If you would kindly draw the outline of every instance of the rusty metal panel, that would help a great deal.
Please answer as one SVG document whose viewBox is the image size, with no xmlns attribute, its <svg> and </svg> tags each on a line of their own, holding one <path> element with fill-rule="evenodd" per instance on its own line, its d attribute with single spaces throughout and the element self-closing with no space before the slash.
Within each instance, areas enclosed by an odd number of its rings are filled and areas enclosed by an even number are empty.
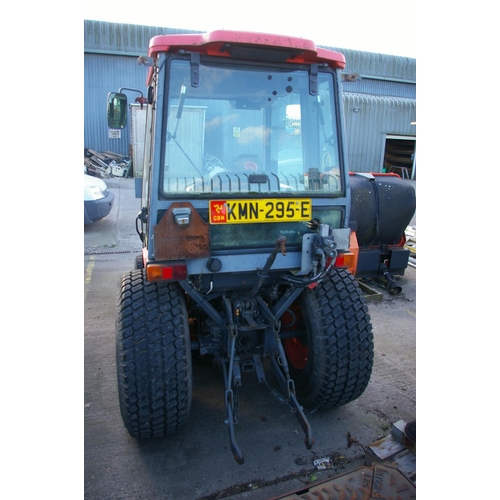
<svg viewBox="0 0 500 500">
<path fill-rule="evenodd" d="M 172 204 L 165 214 L 154 228 L 154 244 L 155 260 L 159 261 L 166 260 L 176 260 L 209 257 L 210 253 L 209 226 L 201 217 L 189 202 L 177 202 Z M 177 208 L 186 208 L 191 210 L 191 218 L 189 223 L 180 225 L 175 222 L 174 211 Z"/>
<path fill-rule="evenodd" d="M 376 464 L 372 467 L 363 467 L 325 481 L 319 482 L 283 496 L 275 497 L 270 500 L 316 500 L 320 499 L 327 500 L 365 500 L 386 499 L 411 500 L 416 499 L 416 486 L 398 469 L 380 464 Z"/>
</svg>

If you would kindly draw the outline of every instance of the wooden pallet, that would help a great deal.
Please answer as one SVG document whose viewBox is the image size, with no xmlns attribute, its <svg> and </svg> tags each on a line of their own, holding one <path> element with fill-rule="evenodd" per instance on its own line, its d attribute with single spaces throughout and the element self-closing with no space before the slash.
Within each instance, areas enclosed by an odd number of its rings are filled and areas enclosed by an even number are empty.
<svg viewBox="0 0 500 500">
<path fill-rule="evenodd" d="M 379 301 L 383 299 L 383 294 L 380 292 L 371 287 L 364 282 L 360 280 L 357 280 L 360 287 L 363 292 L 365 300 L 370 301 Z"/>
</svg>

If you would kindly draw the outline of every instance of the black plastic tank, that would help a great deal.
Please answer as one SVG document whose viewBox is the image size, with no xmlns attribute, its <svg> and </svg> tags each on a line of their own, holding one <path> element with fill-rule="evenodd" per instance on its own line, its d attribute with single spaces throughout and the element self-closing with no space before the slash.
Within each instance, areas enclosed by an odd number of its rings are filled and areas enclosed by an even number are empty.
<svg viewBox="0 0 500 500">
<path fill-rule="evenodd" d="M 400 241 L 416 210 L 416 197 L 414 187 L 408 182 L 395 175 L 387 174 L 351 174 L 349 179 L 351 187 L 351 204 L 350 227 L 356 230 L 359 247 L 385 244 L 394 245 Z"/>
</svg>

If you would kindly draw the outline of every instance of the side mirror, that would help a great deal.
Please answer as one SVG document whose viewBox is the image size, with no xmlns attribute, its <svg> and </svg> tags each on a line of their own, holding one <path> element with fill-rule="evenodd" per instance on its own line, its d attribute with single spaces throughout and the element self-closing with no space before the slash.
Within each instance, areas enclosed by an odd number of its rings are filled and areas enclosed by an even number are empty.
<svg viewBox="0 0 500 500">
<path fill-rule="evenodd" d="M 107 107 L 107 111 L 108 127 L 115 129 L 121 129 L 125 128 L 127 121 L 127 99 L 126 95 L 122 93 L 111 92 L 108 94 Z"/>
</svg>

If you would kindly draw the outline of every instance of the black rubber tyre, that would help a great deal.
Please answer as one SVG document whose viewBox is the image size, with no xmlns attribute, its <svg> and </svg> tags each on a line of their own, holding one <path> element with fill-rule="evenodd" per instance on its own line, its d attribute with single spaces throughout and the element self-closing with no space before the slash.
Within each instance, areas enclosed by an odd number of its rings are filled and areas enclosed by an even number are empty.
<svg viewBox="0 0 500 500">
<path fill-rule="evenodd" d="M 299 329 L 306 331 L 307 340 L 290 339 L 285 342 L 285 349 L 289 363 L 290 373 L 295 383 L 297 396 L 300 403 L 309 408 L 329 408 L 343 405 L 358 398 L 365 390 L 370 379 L 373 363 L 373 336 L 370 318 L 363 294 L 356 280 L 347 270 L 334 270 L 316 288 L 304 290 L 300 297 L 295 311 Z"/>
<path fill-rule="evenodd" d="M 189 415 L 192 397 L 192 371 L 190 342 L 186 304 L 180 287 L 174 283 L 147 283 L 144 270 L 135 270 L 123 276 L 118 306 L 116 350 L 119 402 L 123 421 L 130 435 L 137 438 L 162 437 L 175 432 L 184 424 Z"/>
<path fill-rule="evenodd" d="M 135 257 L 134 265 L 134 269 L 138 270 L 139 269 L 143 269 L 144 267 L 143 258 L 142 260 L 142 255 L 139 255 Z"/>
</svg>

